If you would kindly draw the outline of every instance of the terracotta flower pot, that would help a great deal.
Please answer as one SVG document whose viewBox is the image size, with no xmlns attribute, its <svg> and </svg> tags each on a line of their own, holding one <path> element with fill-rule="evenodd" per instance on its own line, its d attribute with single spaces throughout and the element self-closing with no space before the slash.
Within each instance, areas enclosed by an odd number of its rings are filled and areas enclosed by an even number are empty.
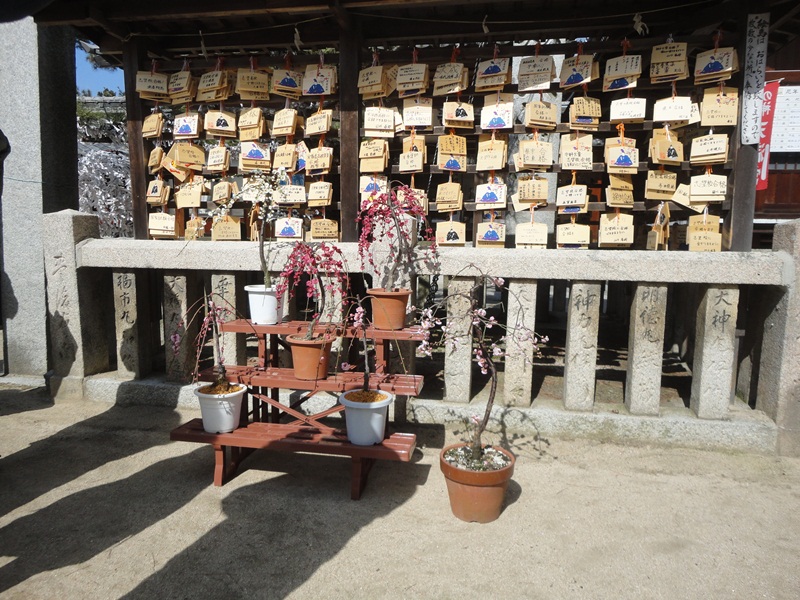
<svg viewBox="0 0 800 600">
<path fill-rule="evenodd" d="M 406 314 L 406 309 L 411 292 L 409 289 L 400 289 L 395 291 L 382 288 L 374 288 L 366 291 L 372 298 L 372 321 L 375 328 L 381 330 L 399 330 L 405 328 Z"/>
<path fill-rule="evenodd" d="M 299 336 L 287 336 L 287 341 L 290 345 L 293 363 L 294 375 L 297 379 L 306 380 L 314 380 L 323 379 L 327 377 L 332 340 L 321 338 L 306 340 Z"/>
<path fill-rule="evenodd" d="M 445 461 L 444 456 L 447 451 L 465 444 L 455 444 L 445 447 L 440 454 L 440 467 L 446 479 L 451 508 L 454 515 L 461 520 L 469 522 L 487 523 L 496 520 L 500 514 L 508 484 L 513 474 L 515 463 L 515 456 L 503 448 L 493 446 L 496 450 L 500 451 L 510 459 L 510 464 L 502 469 L 491 471 L 474 471 L 462 469 L 452 465 Z"/>
</svg>

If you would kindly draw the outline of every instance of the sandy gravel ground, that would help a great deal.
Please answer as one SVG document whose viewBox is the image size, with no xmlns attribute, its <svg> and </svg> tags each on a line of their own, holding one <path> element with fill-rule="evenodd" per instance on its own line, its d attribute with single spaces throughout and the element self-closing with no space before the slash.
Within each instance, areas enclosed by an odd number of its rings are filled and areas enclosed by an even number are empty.
<svg viewBox="0 0 800 600">
<path fill-rule="evenodd" d="M 168 441 L 169 430 L 196 414 L 192 411 L 83 402 L 53 405 L 41 390 L 14 389 L 0 388 L 0 599 L 144 598 L 344 598 L 348 599 L 413 598 L 655 598 L 799 598 L 800 594 L 800 460 L 675 449 L 621 447 L 590 442 L 513 439 L 518 461 L 506 508 L 498 521 L 485 525 L 463 523 L 452 517 L 438 463 L 438 450 L 459 434 L 439 427 L 417 428 L 419 449 L 414 463 L 378 463 L 360 502 L 349 500 L 349 461 L 343 458 L 258 452 L 247 459 L 242 474 L 220 489 L 211 485 L 213 459 L 210 447 Z"/>
</svg>

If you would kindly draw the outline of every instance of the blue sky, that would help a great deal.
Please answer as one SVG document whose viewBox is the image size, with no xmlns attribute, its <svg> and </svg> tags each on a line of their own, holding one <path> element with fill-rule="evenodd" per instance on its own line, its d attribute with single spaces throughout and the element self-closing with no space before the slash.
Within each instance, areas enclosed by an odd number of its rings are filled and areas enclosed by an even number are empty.
<svg viewBox="0 0 800 600">
<path fill-rule="evenodd" d="M 124 91 L 123 74 L 122 69 L 93 69 L 92 65 L 86 60 L 86 53 L 80 48 L 76 46 L 76 85 L 79 90 L 90 89 L 93 96 L 97 94 L 97 92 L 107 88 L 118 93 Z"/>
</svg>

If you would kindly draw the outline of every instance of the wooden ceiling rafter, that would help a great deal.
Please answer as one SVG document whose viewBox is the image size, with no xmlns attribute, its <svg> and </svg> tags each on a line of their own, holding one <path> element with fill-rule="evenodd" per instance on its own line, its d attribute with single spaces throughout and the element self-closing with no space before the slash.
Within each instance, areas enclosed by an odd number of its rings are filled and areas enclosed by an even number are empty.
<svg viewBox="0 0 800 600">
<path fill-rule="evenodd" d="M 544 0 L 529 2 L 509 0 L 455 4 L 450 0 L 323 0 L 308 2 L 293 0 L 265 0 L 257 4 L 246 0 L 233 0 L 222 5 L 196 0 L 176 0 L 168 5 L 156 0 L 140 0 L 135 3 L 121 3 L 108 0 L 57 0 L 35 16 L 39 23 L 68 23 L 77 27 L 81 34 L 99 45 L 101 53 L 119 61 L 124 42 L 135 38 L 154 55 L 171 60 L 187 56 L 230 54 L 239 55 L 294 46 L 296 28 L 305 49 L 338 47 L 341 30 L 348 30 L 358 21 L 364 46 L 401 46 L 434 42 L 440 44 L 510 41 L 517 42 L 533 39 L 588 37 L 594 41 L 600 38 L 635 40 L 639 37 L 634 29 L 633 16 L 638 11 L 649 29 L 645 37 L 651 45 L 653 38 L 688 35 L 701 28 L 717 27 L 721 16 L 738 28 L 744 6 L 737 0 L 678 0 L 668 3 L 658 0 L 597 2 L 592 0 L 574 0 L 569 4 Z M 798 33 L 800 6 L 783 0 L 767 0 L 763 10 L 774 9 L 772 30 L 780 41 L 789 40 Z"/>
</svg>

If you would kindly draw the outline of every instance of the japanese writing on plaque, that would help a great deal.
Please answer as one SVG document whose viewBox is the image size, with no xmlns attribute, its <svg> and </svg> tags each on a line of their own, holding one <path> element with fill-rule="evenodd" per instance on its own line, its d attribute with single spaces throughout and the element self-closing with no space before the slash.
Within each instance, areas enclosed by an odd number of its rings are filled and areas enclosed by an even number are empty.
<svg viewBox="0 0 800 600">
<path fill-rule="evenodd" d="M 746 53 L 743 78 L 743 99 L 741 133 L 741 143 L 746 145 L 758 143 L 761 118 L 761 108 L 767 53 L 767 45 L 769 33 L 769 13 L 748 15 L 746 45 Z"/>
<path fill-rule="evenodd" d="M 777 95 L 777 99 L 773 100 L 774 113 L 772 133 L 770 143 L 770 152 L 800 152 L 800 86 L 781 86 Z"/>
</svg>

